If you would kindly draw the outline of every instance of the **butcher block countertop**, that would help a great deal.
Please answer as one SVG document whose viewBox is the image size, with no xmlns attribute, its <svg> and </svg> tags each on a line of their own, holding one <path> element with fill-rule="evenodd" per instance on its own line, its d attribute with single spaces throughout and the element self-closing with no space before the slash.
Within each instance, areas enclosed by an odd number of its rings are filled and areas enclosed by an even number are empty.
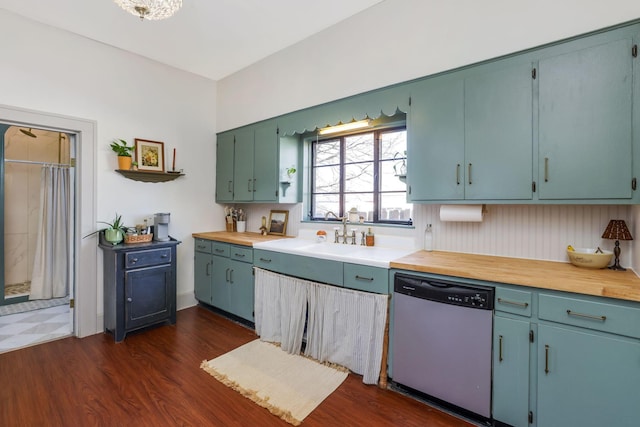
<svg viewBox="0 0 640 427">
<path fill-rule="evenodd" d="M 191 237 L 219 241 L 238 245 L 249 246 L 253 247 L 254 243 L 263 242 L 285 238 L 288 238 L 286 236 L 272 235 L 268 235 L 264 236 L 256 232 L 238 232 L 217 231 L 213 232 L 205 232 L 193 233 Z"/>
<path fill-rule="evenodd" d="M 390 268 L 437 274 L 545 289 L 570 292 L 581 294 L 607 297 L 640 302 L 640 278 L 632 271 L 615 271 L 607 269 L 588 269 L 577 267 L 569 263 L 457 253 L 433 251 L 434 252 L 419 251 L 390 262 Z"/>
</svg>

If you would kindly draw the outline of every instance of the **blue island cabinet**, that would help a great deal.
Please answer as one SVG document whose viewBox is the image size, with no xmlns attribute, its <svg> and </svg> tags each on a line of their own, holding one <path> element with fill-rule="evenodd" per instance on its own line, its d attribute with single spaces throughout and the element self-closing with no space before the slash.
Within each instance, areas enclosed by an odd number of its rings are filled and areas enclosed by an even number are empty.
<svg viewBox="0 0 640 427">
<path fill-rule="evenodd" d="M 99 245 L 103 252 L 104 270 L 104 331 L 112 333 L 116 342 L 122 341 L 127 333 L 153 325 L 163 323 L 176 324 L 176 247 L 180 242 L 172 238 L 171 241 L 112 245 L 103 241 Z"/>
</svg>

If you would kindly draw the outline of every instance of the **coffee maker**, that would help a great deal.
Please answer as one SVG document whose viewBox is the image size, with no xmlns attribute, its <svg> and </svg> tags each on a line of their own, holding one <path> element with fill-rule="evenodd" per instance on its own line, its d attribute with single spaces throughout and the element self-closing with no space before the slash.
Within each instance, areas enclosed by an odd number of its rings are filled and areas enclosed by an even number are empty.
<svg viewBox="0 0 640 427">
<path fill-rule="evenodd" d="M 168 232 L 168 225 L 170 221 L 170 213 L 156 213 L 154 217 L 154 240 L 163 242 L 165 241 L 169 241 L 170 239 Z"/>
</svg>

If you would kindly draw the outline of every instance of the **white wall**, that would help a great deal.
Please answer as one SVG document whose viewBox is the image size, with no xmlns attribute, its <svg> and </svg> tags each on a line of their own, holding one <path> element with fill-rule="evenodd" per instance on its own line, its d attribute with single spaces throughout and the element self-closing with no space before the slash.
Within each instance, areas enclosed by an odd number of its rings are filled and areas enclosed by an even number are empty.
<svg viewBox="0 0 640 427">
<path fill-rule="evenodd" d="M 184 242 L 178 247 L 178 309 L 193 304 L 193 255 L 192 232 L 210 230 L 222 222 L 223 212 L 214 202 L 216 108 L 217 86 L 215 82 L 156 63 L 143 58 L 75 35 L 51 28 L 0 10 L 0 90 L 3 104 L 22 108 L 92 120 L 97 123 L 96 156 L 94 166 L 96 177 L 96 220 L 110 221 L 118 211 L 129 226 L 156 212 L 171 212 L 170 235 Z M 115 172 L 118 160 L 108 146 L 113 138 L 123 138 L 132 143 L 135 137 L 165 142 L 166 165 L 170 166 L 172 148 L 177 148 L 177 168 L 183 168 L 186 176 L 169 183 L 142 183 L 126 179 Z M 95 277 L 95 283 L 78 285 L 97 287 L 96 310 L 99 318 L 102 312 L 102 269 L 99 261 L 98 268 L 91 277 Z M 96 246 L 96 257 L 102 256 Z"/>
<path fill-rule="evenodd" d="M 387 0 L 363 12 L 218 82 L 218 132 L 304 108 L 526 49 L 640 18 L 640 3 L 634 0 L 541 0 L 537 1 L 493 0 Z M 638 209 L 625 206 L 491 206 L 485 222 L 477 224 L 438 223 L 437 206 L 416 205 L 414 215 L 416 246 L 422 245 L 424 225 L 432 221 L 436 234 L 436 248 L 443 250 L 566 261 L 566 244 L 612 247 L 612 243 L 600 238 L 608 220 L 615 216 L 626 220 L 633 235 L 635 224 L 640 224 Z M 640 267 L 640 249 L 633 243 L 623 242 L 622 265 Z M 310 225 L 290 222 L 289 227 L 292 232 Z M 262 216 L 270 206 L 264 206 L 257 213 Z M 379 233 L 391 232 L 381 227 Z M 299 215 L 301 208 L 291 210 Z"/>
<path fill-rule="evenodd" d="M 513 0 L 386 0 L 359 14 L 218 82 L 218 132 L 340 98 L 522 50 L 634 19 L 640 17 L 640 2 L 633 0 L 539 0 L 535 1 Z"/>
</svg>

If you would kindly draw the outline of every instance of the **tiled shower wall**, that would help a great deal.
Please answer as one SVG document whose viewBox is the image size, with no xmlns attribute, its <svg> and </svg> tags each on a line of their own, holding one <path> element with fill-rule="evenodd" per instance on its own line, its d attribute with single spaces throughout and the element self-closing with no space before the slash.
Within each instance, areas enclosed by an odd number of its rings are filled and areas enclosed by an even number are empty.
<svg viewBox="0 0 640 427">
<path fill-rule="evenodd" d="M 439 221 L 440 205 L 427 205 L 415 204 L 413 214 L 414 228 L 375 227 L 375 233 L 380 234 L 394 234 L 413 237 L 416 249 L 423 248 L 425 227 L 427 223 L 433 224 L 434 246 L 436 250 L 567 262 L 566 248 L 569 244 L 575 247 L 601 248 L 612 250 L 615 242 L 600 238 L 610 219 L 624 219 L 635 237 L 635 230 L 631 206 L 617 205 L 487 205 L 483 221 L 478 223 L 444 222 Z M 271 209 L 290 210 L 287 235 L 296 236 L 301 228 L 327 228 L 326 224 L 319 225 L 300 222 L 303 208 L 301 204 L 291 205 L 268 205 L 237 205 L 248 211 L 248 231 L 257 231 L 260 226 L 261 216 L 268 216 Z M 621 242 L 621 265 L 631 266 L 633 247 L 633 242 Z M 219 229 L 224 229 L 223 223 Z"/>
<path fill-rule="evenodd" d="M 5 284 L 13 284 L 26 282 L 31 280 L 32 269 L 34 260 L 40 200 L 40 174 L 41 166 L 6 162 L 5 167 L 5 190 L 4 213 Z M 61 154 L 59 154 L 59 146 L 58 133 L 38 130 L 31 130 L 38 138 L 31 138 L 21 133 L 17 127 L 10 127 L 5 134 L 5 159 L 59 163 L 69 161 L 69 148 L 68 139 L 63 139 Z"/>
</svg>

